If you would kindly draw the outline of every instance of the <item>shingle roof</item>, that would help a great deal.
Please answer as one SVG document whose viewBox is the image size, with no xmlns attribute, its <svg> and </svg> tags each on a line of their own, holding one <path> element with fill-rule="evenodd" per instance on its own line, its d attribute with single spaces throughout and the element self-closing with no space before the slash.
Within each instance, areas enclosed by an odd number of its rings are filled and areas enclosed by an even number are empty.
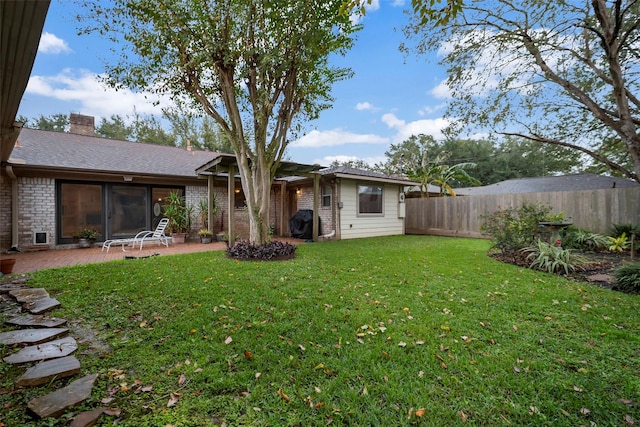
<svg viewBox="0 0 640 427">
<path fill-rule="evenodd" d="M 190 151 L 182 148 L 101 138 L 68 133 L 47 131 L 23 128 L 10 158 L 24 160 L 26 166 L 53 168 L 69 170 L 83 170 L 116 173 L 128 173 L 191 177 L 196 177 L 196 169 L 216 156 L 216 152 L 194 150 Z"/>
<path fill-rule="evenodd" d="M 633 187 L 640 186 L 637 182 L 628 179 L 590 174 L 571 174 L 573 175 L 554 176 L 516 179 L 508 180 L 486 186 L 461 188 L 455 190 L 457 195 L 479 195 L 498 194 L 521 193 L 567 191 L 592 190 L 599 189 Z"/>
<path fill-rule="evenodd" d="M 413 185 L 417 183 L 406 178 L 402 178 L 386 175 L 382 173 L 345 166 L 337 166 L 320 170 L 320 173 L 324 176 L 328 175 L 347 176 L 369 178 L 369 179 L 390 182 L 395 182 L 406 185 Z"/>
</svg>

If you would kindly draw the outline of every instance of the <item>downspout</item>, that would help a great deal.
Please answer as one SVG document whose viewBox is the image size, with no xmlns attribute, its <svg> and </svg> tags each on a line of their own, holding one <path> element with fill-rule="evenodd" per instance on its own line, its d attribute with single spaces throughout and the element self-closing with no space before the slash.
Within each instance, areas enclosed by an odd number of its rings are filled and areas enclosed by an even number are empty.
<svg viewBox="0 0 640 427">
<path fill-rule="evenodd" d="M 19 239 L 18 235 L 19 231 L 19 224 L 18 217 L 19 213 L 18 204 L 18 181 L 16 176 L 11 166 L 7 164 L 6 169 L 8 175 L 11 180 L 11 247 L 8 252 L 10 253 L 15 252 L 20 252 L 19 247 Z"/>
</svg>

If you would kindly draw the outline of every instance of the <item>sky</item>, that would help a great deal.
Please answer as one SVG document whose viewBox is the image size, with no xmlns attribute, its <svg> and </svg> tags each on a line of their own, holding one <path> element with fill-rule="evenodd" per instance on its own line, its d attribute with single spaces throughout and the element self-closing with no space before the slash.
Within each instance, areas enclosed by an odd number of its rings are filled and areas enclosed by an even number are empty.
<svg viewBox="0 0 640 427">
<path fill-rule="evenodd" d="M 371 164 L 384 161 L 391 144 L 401 143 L 412 135 L 426 134 L 442 140 L 442 129 L 448 124 L 443 115 L 447 100 L 441 86 L 446 76 L 435 56 L 407 56 L 398 50 L 404 39 L 401 29 L 408 21 L 407 11 L 410 7 L 410 0 L 373 0 L 361 22 L 363 29 L 359 32 L 354 46 L 345 56 L 332 58 L 332 64 L 352 68 L 354 77 L 334 84 L 332 94 L 335 100 L 331 108 L 322 112 L 319 119 L 306 124 L 306 134 L 290 143 L 287 154 L 289 160 L 301 163 L 328 166 L 334 161 L 362 160 Z M 77 35 L 77 2 L 70 0 L 52 0 L 48 13 L 34 66 L 18 114 L 30 118 L 70 112 L 94 116 L 98 126 L 101 119 L 116 115 L 133 117 L 133 113 L 161 115 L 162 105 L 154 106 L 147 94 L 108 90 L 99 82 L 99 76 L 104 73 L 110 45 L 98 35 Z"/>
</svg>

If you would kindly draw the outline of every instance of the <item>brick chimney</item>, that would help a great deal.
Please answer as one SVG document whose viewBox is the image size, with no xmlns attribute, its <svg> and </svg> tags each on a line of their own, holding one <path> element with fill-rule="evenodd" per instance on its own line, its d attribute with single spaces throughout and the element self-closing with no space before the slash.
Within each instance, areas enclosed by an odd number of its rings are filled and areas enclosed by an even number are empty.
<svg viewBox="0 0 640 427">
<path fill-rule="evenodd" d="M 70 133 L 83 135 L 88 136 L 95 136 L 95 120 L 93 116 L 88 116 L 74 113 L 70 113 Z"/>
</svg>

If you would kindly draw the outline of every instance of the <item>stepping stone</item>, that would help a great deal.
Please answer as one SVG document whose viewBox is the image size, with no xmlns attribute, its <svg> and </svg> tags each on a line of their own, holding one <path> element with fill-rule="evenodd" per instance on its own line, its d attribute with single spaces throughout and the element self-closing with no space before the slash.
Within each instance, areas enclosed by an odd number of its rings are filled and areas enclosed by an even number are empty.
<svg viewBox="0 0 640 427">
<path fill-rule="evenodd" d="M 10 319 L 6 321 L 6 323 L 17 326 L 28 327 L 39 327 L 52 328 L 61 326 L 67 323 L 66 319 L 52 317 L 48 317 L 43 315 L 25 315 L 23 316 L 17 316 Z"/>
<path fill-rule="evenodd" d="M 18 302 L 23 303 L 28 303 L 40 299 L 45 298 L 49 298 L 50 296 L 47 291 L 43 288 L 26 288 L 10 291 L 9 294 L 15 298 Z"/>
<path fill-rule="evenodd" d="M 45 298 L 43 299 L 39 299 L 23 305 L 23 307 L 31 313 L 37 315 L 51 310 L 57 308 L 61 305 L 57 299 L 53 298 Z"/>
<path fill-rule="evenodd" d="M 46 328 L 44 329 L 39 329 L 17 330 L 1 333 L 0 334 L 0 344 L 10 345 L 19 344 L 29 344 L 33 345 L 43 343 L 60 337 L 64 335 L 68 332 L 68 328 Z"/>
<path fill-rule="evenodd" d="M 6 294 L 12 291 L 14 291 L 28 288 L 27 286 L 21 283 L 3 283 L 5 284 L 0 284 L 0 294 Z"/>
<path fill-rule="evenodd" d="M 15 353 L 8 356 L 3 359 L 6 363 L 13 364 L 20 364 L 58 358 L 70 355 L 77 350 L 78 347 L 76 341 L 71 337 L 67 337 L 61 339 L 37 345 L 26 347 Z"/>
<path fill-rule="evenodd" d="M 69 427 L 91 427 L 95 425 L 105 410 L 105 408 L 101 408 L 91 411 L 86 411 L 81 413 L 77 415 L 71 423 Z"/>
<path fill-rule="evenodd" d="M 21 387 L 27 387 L 36 386 L 47 383 L 54 379 L 58 379 L 67 377 L 81 373 L 80 362 L 73 356 L 67 356 L 61 358 L 44 361 L 30 368 L 16 381 L 15 385 Z"/>
<path fill-rule="evenodd" d="M 91 395 L 91 390 L 99 374 L 91 374 L 77 380 L 67 386 L 42 397 L 33 399 L 27 404 L 28 408 L 40 418 L 54 417 L 56 418 L 60 416 L 70 407 L 78 404 L 88 399 Z"/>
</svg>

